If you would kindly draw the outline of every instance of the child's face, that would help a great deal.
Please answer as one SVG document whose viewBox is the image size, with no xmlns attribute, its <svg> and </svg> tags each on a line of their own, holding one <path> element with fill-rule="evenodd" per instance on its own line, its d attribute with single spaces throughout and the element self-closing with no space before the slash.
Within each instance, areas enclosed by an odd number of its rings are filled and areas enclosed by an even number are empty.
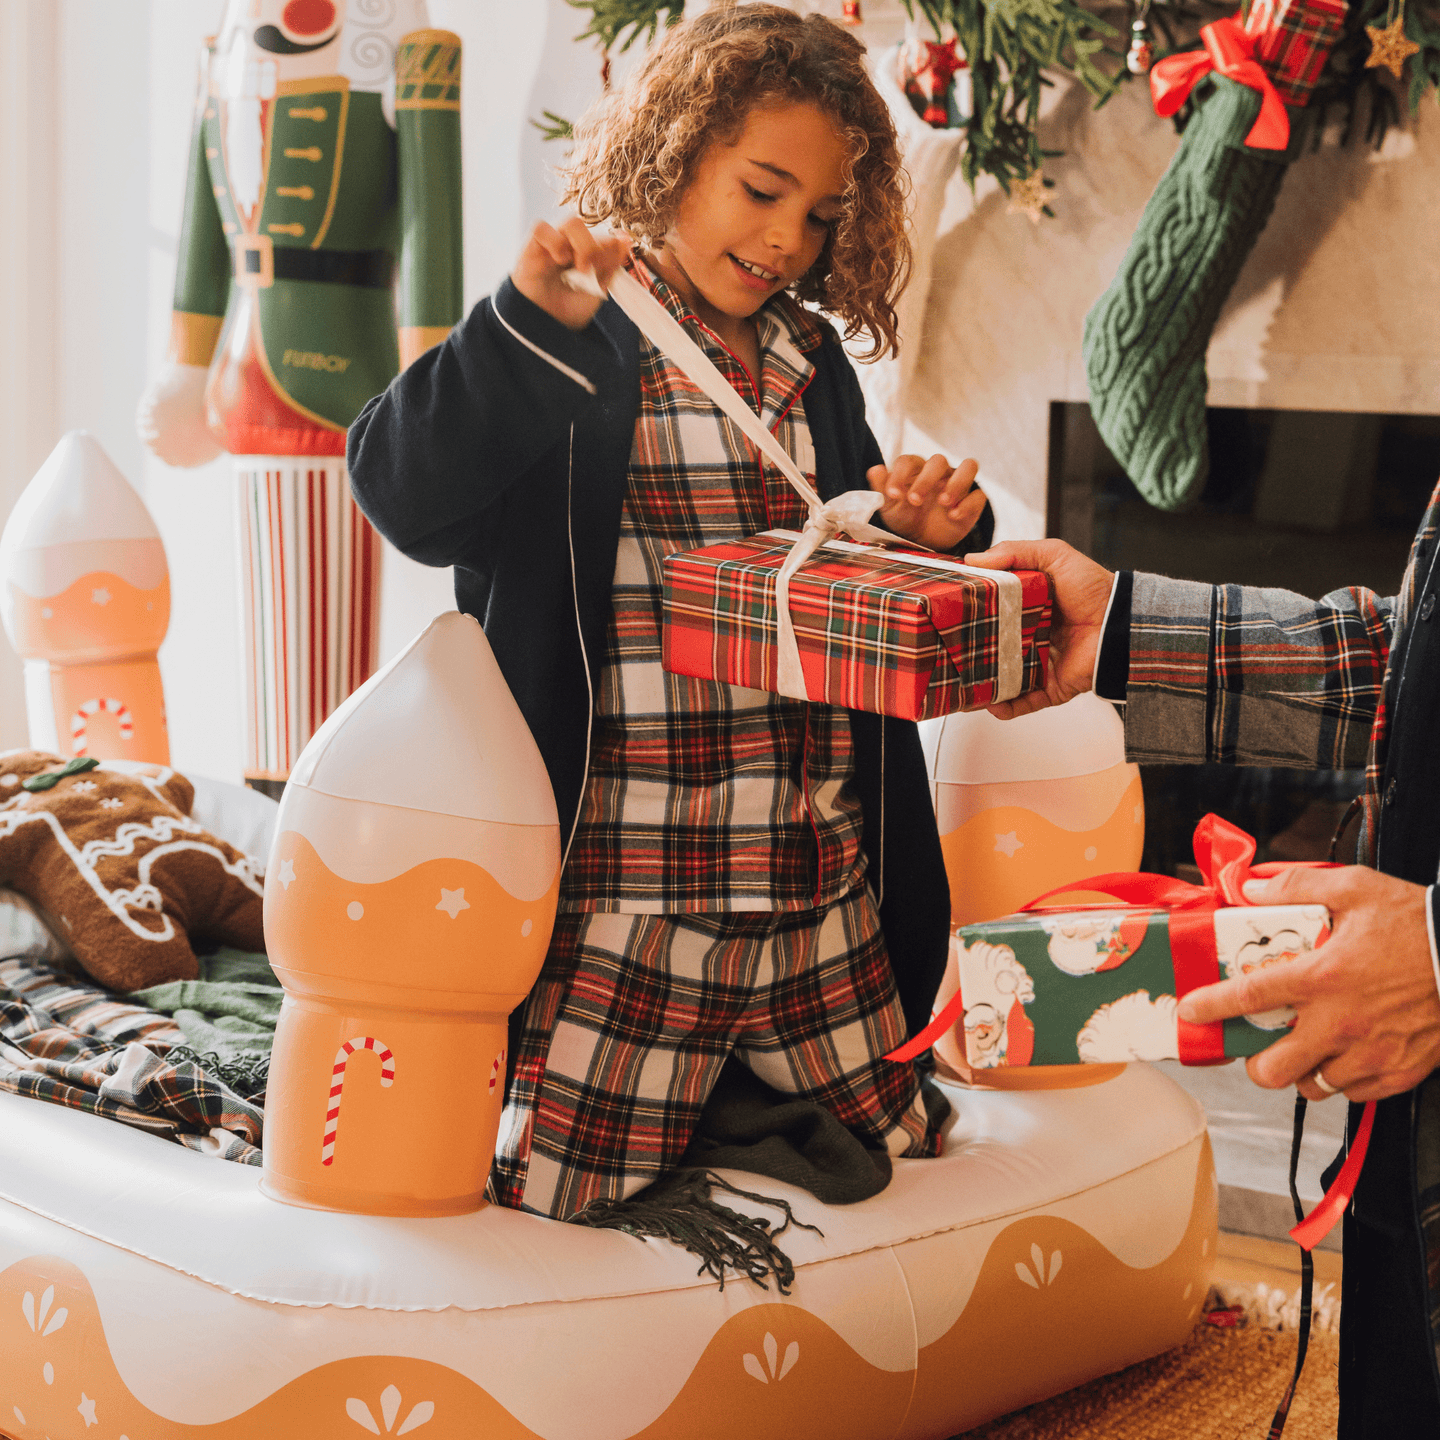
<svg viewBox="0 0 1440 1440">
<path fill-rule="evenodd" d="M 833 122 L 813 103 L 780 102 L 753 107 L 735 144 L 714 143 L 703 153 L 680 197 L 678 211 L 658 257 L 662 270 L 707 324 L 722 316 L 734 320 L 749 317 L 773 295 L 795 281 L 816 261 L 842 209 L 847 146 Z"/>
</svg>

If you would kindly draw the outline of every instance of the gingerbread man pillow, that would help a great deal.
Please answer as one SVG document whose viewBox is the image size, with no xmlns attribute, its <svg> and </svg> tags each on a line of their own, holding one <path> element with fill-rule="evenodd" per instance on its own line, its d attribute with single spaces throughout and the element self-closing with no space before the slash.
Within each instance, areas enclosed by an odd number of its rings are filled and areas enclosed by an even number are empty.
<svg viewBox="0 0 1440 1440">
<path fill-rule="evenodd" d="M 184 776 L 159 765 L 149 774 L 122 774 L 99 768 L 94 760 L 69 761 L 39 751 L 13 751 L 0 754 L 0 882 L 28 897 L 66 940 L 84 969 L 105 987 L 125 991 L 174 980 L 198 978 L 199 966 L 190 940 L 202 937 L 250 951 L 264 950 L 262 920 L 263 866 L 203 829 L 189 817 L 194 788 Z"/>
</svg>

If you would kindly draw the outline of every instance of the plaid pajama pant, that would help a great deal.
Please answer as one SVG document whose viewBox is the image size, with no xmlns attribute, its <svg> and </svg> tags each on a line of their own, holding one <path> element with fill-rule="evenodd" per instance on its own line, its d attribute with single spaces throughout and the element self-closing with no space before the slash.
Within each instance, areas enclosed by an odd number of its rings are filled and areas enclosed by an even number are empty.
<svg viewBox="0 0 1440 1440">
<path fill-rule="evenodd" d="M 731 1052 L 773 1088 L 821 1103 L 866 1144 L 898 1156 L 936 1155 L 940 1136 L 928 1123 L 912 1067 L 880 1058 L 905 1038 L 906 1030 L 871 895 L 862 885 L 823 910 L 810 912 L 646 915 L 561 912 L 543 974 L 528 1000 L 492 1181 L 500 1204 L 565 1219 L 598 1198 L 626 1198 L 674 1166 L 683 1153 L 724 1062 Z"/>
</svg>

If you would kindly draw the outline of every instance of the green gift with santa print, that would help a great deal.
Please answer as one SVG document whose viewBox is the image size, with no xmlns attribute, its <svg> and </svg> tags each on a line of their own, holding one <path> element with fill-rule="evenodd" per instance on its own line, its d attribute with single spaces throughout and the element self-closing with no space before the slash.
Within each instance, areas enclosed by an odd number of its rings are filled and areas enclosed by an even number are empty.
<svg viewBox="0 0 1440 1440">
<path fill-rule="evenodd" d="M 1182 910 L 1102 909 L 1024 913 L 956 928 L 951 941 L 960 990 L 951 1003 L 953 1020 L 963 1011 L 963 1051 L 972 1069 L 1172 1059 L 1199 1065 L 1258 1053 L 1286 1033 L 1295 1012 L 1283 1008 L 1202 1026 L 1185 1024 L 1177 1017 L 1177 998 L 1197 986 L 1298 960 L 1323 944 L 1331 932 L 1328 910 L 1319 905 L 1241 906 Z"/>
</svg>

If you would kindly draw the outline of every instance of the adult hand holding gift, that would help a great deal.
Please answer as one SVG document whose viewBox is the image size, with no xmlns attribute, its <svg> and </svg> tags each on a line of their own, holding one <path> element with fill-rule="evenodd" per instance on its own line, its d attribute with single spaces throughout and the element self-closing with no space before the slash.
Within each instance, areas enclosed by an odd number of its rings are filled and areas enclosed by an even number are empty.
<svg viewBox="0 0 1440 1440">
<path fill-rule="evenodd" d="M 1282 966 L 1268 967 L 1191 992 L 1179 1005 L 1180 1018 L 1200 1025 L 1236 1015 L 1289 1005 L 1298 1015 L 1289 1034 L 1246 1062 L 1251 1080 L 1269 1089 L 1294 1084 L 1309 1101 L 1324 1100 L 1342 1091 L 1354 1103 L 1379 1099 L 1413 1089 L 1440 1065 L 1440 998 L 1433 969 L 1423 887 L 1356 865 L 1326 871 L 1297 868 L 1245 885 L 1246 898 L 1261 904 L 1322 904 L 1331 912 L 1333 928 L 1329 942 L 1311 955 Z"/>
<path fill-rule="evenodd" d="M 1435 1379 L 1432 1277 L 1440 1271 L 1440 964 L 1436 952 L 1436 877 L 1440 855 L 1440 627 L 1434 622 L 1440 489 L 1421 523 L 1399 594 L 1385 598 L 1357 586 L 1313 600 L 1281 590 L 1199 584 L 1134 572 L 1110 573 L 1060 541 L 1010 542 L 965 558 L 977 567 L 1043 569 L 1055 588 L 1051 662 L 1044 690 L 993 709 L 1002 717 L 1066 700 L 1088 688 L 1124 706 L 1129 759 L 1367 769 L 1359 866 L 1291 871 L 1248 887 L 1245 898 L 1266 903 L 1324 903 L 1335 927 L 1329 943 L 1308 957 L 1193 991 L 1183 1002 L 1181 1017 L 1202 1023 L 1284 1004 L 1298 1012 L 1292 1032 L 1247 1063 L 1254 1082 L 1273 1088 L 1295 1083 L 1312 1100 L 1343 1090 L 1354 1101 L 1377 1102 L 1370 1156 L 1346 1218 L 1344 1303 L 1348 1338 L 1342 1373 L 1342 1411 L 1367 1433 L 1386 1416 L 1395 1433 L 1440 1433 L 1440 1386 Z"/>
<path fill-rule="evenodd" d="M 1440 973 L 1427 920 L 1427 888 L 1357 865 L 1328 870 L 1298 868 L 1245 885 L 1246 899 L 1265 904 L 1319 903 L 1330 909 L 1335 928 L 1330 943 L 1304 960 L 1265 968 L 1191 992 L 1180 1004 L 1179 1018 L 1197 1025 L 1290 1005 L 1298 1017 L 1289 1035 L 1246 1062 L 1251 1079 L 1267 1089 L 1295 1084 L 1309 1100 L 1322 1100 L 1342 1091 L 1357 1103 L 1410 1091 L 1440 1065 Z M 1003 543 L 965 560 L 979 567 L 1036 569 L 1050 574 L 1055 592 L 1048 680 L 1044 688 L 992 708 L 1001 719 L 1068 700 L 1100 679 L 1098 689 L 1107 699 L 1129 699 L 1131 657 L 1117 652 L 1134 644 L 1129 594 L 1119 595 L 1118 577 L 1059 540 Z M 1125 694 L 1115 694 L 1099 670 L 1106 660 L 1110 670 L 1125 665 Z M 1116 614 L 1111 595 L 1126 602 L 1124 614 Z M 1187 758 L 1221 759 L 1210 751 Z M 1127 750 L 1134 749 L 1127 723 Z"/>
</svg>

